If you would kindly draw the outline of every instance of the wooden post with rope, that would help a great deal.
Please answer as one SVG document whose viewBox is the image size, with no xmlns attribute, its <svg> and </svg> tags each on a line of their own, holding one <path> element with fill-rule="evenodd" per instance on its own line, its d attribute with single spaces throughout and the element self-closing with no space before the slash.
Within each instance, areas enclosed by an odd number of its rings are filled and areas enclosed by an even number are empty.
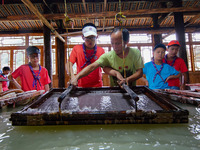
<svg viewBox="0 0 200 150">
<path fill-rule="evenodd" d="M 126 17 L 127 16 L 122 15 L 121 8 L 121 0 L 119 0 L 119 6 L 120 12 L 115 15 L 115 20 L 117 20 L 119 22 L 122 34 L 122 44 L 123 60 L 123 65 L 124 77 L 126 80 L 126 75 L 125 60 L 125 50 L 123 36 L 123 29 L 122 24 L 124 19 L 125 21 Z M 127 83 L 123 83 L 122 86 L 123 88 L 130 96 L 135 102 L 134 107 L 135 105 L 135 111 L 137 111 L 137 102 L 139 99 L 139 98 L 136 93 L 132 90 L 130 89 L 128 85 L 125 84 Z"/>
<path fill-rule="evenodd" d="M 69 80 L 71 80 L 71 70 L 69 69 L 73 66 L 70 66 L 69 59 L 70 54 L 69 53 L 69 49 L 68 38 L 69 40 L 68 35 L 68 27 L 66 28 L 67 38 L 66 37 L 67 41 L 66 44 L 67 42 L 67 59 L 68 57 L 67 62 L 68 62 L 67 65 L 68 65 L 67 68 L 68 68 Z M 67 13 L 67 5 L 66 0 L 64 0 L 65 6 L 65 15 L 64 13 L 65 18 L 65 22 L 67 25 L 68 26 L 71 22 L 73 25 L 73 20 L 71 19 L 70 18 Z"/>
<path fill-rule="evenodd" d="M 122 28 L 123 19 L 126 19 L 126 16 L 122 15 L 121 8 L 121 0 L 119 0 L 119 6 L 120 12 L 115 15 L 115 21 L 116 19 L 119 23 L 121 28 L 122 36 L 122 44 L 123 58 L 123 65 L 124 69 L 123 67 L 124 71 L 124 78 L 126 78 L 125 62 L 125 57 L 124 59 L 125 53 L 124 45 L 123 34 L 123 26 Z"/>
<path fill-rule="evenodd" d="M 59 112 L 61 116 L 61 104 L 64 98 L 70 93 L 73 88 L 73 87 L 72 85 L 68 85 L 67 89 L 63 92 L 62 93 L 59 97 L 58 99 L 59 105 Z M 64 17 L 65 15 L 65 22 L 68 26 L 71 22 L 73 23 L 73 22 L 72 18 L 71 20 L 67 13 L 67 7 L 66 0 L 64 0 L 65 6 L 65 12 Z M 67 62 L 69 61 L 69 52 L 68 37 L 68 27 L 66 29 L 67 35 L 67 39 L 66 37 L 67 41 L 66 41 L 67 43 L 67 54 L 68 58 Z M 70 65 L 68 67 L 70 68 L 68 69 L 69 71 L 69 76 L 71 80 L 70 64 L 70 63 L 66 63 Z"/>
</svg>

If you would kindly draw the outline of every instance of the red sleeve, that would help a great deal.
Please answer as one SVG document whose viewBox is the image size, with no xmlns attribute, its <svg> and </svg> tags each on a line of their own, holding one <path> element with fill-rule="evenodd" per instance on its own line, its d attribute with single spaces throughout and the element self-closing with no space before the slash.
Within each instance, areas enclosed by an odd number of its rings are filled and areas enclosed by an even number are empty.
<svg viewBox="0 0 200 150">
<path fill-rule="evenodd" d="M 43 84 L 45 85 L 51 83 L 51 80 L 48 74 L 48 72 L 46 68 L 42 68 L 44 69 L 44 75 Z"/>
<path fill-rule="evenodd" d="M 74 46 L 70 55 L 70 62 L 74 64 L 77 60 L 77 46 Z"/>
<path fill-rule="evenodd" d="M 102 51 L 101 55 L 105 53 L 105 50 L 102 48 L 101 47 Z"/>
<path fill-rule="evenodd" d="M 11 74 L 14 79 L 15 77 L 15 79 L 21 75 L 21 70 L 22 66 L 19 67 Z"/>
</svg>

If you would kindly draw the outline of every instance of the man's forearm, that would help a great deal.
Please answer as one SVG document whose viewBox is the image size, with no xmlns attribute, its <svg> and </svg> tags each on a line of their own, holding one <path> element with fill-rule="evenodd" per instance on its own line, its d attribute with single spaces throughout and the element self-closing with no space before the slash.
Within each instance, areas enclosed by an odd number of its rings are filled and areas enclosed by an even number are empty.
<svg viewBox="0 0 200 150">
<path fill-rule="evenodd" d="M 15 86 L 19 89 L 21 89 L 21 85 L 11 76 L 13 82 Z"/>
<path fill-rule="evenodd" d="M 99 67 L 99 64 L 95 62 L 86 67 L 82 70 L 80 70 L 82 71 L 78 73 L 75 77 L 78 81 L 80 79 L 85 76 L 86 76 L 96 69 L 97 68 Z"/>
<path fill-rule="evenodd" d="M 113 69 L 108 67 L 104 67 L 103 70 L 105 73 L 111 76 L 113 76 L 117 77 L 117 73 L 119 72 Z"/>
<path fill-rule="evenodd" d="M 128 82 L 131 82 L 136 80 L 142 77 L 143 76 L 143 72 L 142 68 L 140 69 L 138 69 L 135 73 L 128 77 L 127 78 Z"/>
<path fill-rule="evenodd" d="M 67 72 L 72 79 L 74 76 L 73 63 L 69 62 L 67 62 L 66 67 Z"/>
<path fill-rule="evenodd" d="M 171 75 L 170 78 L 171 79 L 179 78 L 180 77 L 180 73 L 177 75 Z"/>
</svg>

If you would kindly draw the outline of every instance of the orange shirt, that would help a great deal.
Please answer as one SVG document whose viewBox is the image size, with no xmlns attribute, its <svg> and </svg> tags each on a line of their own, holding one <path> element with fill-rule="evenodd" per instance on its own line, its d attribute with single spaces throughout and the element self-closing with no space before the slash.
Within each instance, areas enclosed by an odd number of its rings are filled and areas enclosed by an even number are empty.
<svg viewBox="0 0 200 150">
<path fill-rule="evenodd" d="M 87 76 L 84 77 L 78 80 L 78 86 L 81 87 L 101 87 L 103 86 L 102 77 L 102 71 L 101 67 L 99 67 L 96 69 Z M 77 45 L 75 46 L 74 46 L 72 51 L 70 55 L 70 62 L 74 64 L 75 62 L 77 65 L 77 73 L 79 73 L 83 68 L 80 67 L 83 66 L 86 61 L 85 56 L 83 50 L 83 46 L 81 45 Z M 91 63 L 95 62 L 101 55 L 105 53 L 103 49 L 103 48 L 97 46 L 97 51 L 95 55 L 91 60 Z M 94 49 L 92 50 L 87 50 L 86 48 L 87 58 L 88 56 L 90 57 L 94 53 Z M 84 68 L 87 66 L 86 64 Z"/>
<path fill-rule="evenodd" d="M 15 78 L 20 77 L 21 81 L 21 86 L 23 91 L 25 91 L 36 90 L 36 88 L 33 84 L 34 78 L 32 73 L 30 69 L 28 64 L 24 64 L 26 65 L 22 65 L 18 68 L 12 73 L 13 78 Z M 45 85 L 50 83 L 51 81 L 49 77 L 47 69 L 41 66 L 40 79 L 41 87 L 38 81 L 37 82 L 37 90 L 43 90 Z M 38 74 L 39 70 L 34 70 L 35 73 Z"/>
</svg>

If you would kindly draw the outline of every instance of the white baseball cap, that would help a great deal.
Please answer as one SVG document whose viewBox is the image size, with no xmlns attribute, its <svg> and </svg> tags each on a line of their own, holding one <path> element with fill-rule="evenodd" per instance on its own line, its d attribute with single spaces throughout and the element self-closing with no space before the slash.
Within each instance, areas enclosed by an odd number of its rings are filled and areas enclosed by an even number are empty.
<svg viewBox="0 0 200 150">
<path fill-rule="evenodd" d="M 87 27 L 83 28 L 82 32 L 85 38 L 86 37 L 91 36 L 91 35 L 96 36 L 97 36 L 97 31 L 95 27 L 91 26 L 85 26 Z"/>
</svg>

